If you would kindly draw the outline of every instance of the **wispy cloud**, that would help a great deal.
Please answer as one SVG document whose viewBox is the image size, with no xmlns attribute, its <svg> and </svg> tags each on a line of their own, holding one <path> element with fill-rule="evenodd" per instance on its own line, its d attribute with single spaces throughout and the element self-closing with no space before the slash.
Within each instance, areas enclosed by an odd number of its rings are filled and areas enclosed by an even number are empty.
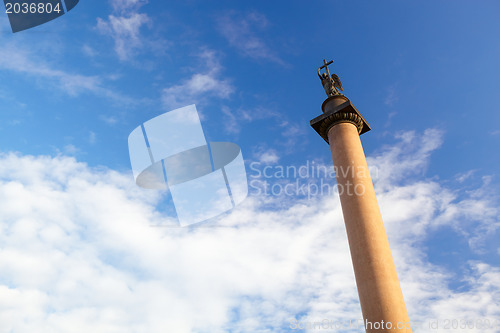
<svg viewBox="0 0 500 333">
<path fill-rule="evenodd" d="M 236 134 L 240 133 L 241 128 L 244 124 L 254 122 L 254 121 L 272 118 L 279 118 L 280 114 L 272 109 L 267 107 L 261 106 L 250 108 L 242 108 L 232 109 L 224 105 L 221 109 L 226 118 L 224 123 L 226 132 Z"/>
<path fill-rule="evenodd" d="M 407 175 L 411 175 L 418 174 L 423 175 L 428 165 L 430 154 L 441 146 L 443 139 L 443 132 L 437 129 L 426 129 L 424 135 L 420 136 L 414 131 L 400 132 L 396 137 L 400 140 L 398 144 L 393 145 L 383 148 L 384 153 L 379 155 L 372 156 L 367 158 L 368 164 L 376 165 L 379 171 L 376 181 L 377 186 L 381 189 L 389 188 L 395 184 L 396 180 L 404 180 Z M 421 139 L 421 143 L 416 141 Z M 405 156 L 405 158 L 400 157 Z"/>
<path fill-rule="evenodd" d="M 136 10 L 142 6 L 147 4 L 150 1 L 146 0 L 110 0 L 110 2 L 115 12 L 123 12 L 127 11 Z"/>
<path fill-rule="evenodd" d="M 284 63 L 267 44 L 259 34 L 265 35 L 265 31 L 269 24 L 268 20 L 264 15 L 257 12 L 252 12 L 247 14 L 243 14 L 235 12 L 230 12 L 222 15 L 217 19 L 217 25 L 219 33 L 226 38 L 229 44 L 245 56 L 256 59 L 262 59 L 282 64 Z"/>
<path fill-rule="evenodd" d="M 77 96 L 84 93 L 90 93 L 107 98 L 118 104 L 134 105 L 145 101 L 139 101 L 124 95 L 111 88 L 105 86 L 105 81 L 111 79 L 100 75 L 84 75 L 77 73 L 60 69 L 55 65 L 42 59 L 35 53 L 24 46 L 20 46 L 13 42 L 3 44 L 0 50 L 0 70 L 5 70 L 23 74 L 29 77 L 43 79 L 43 86 L 54 86 L 71 96 Z"/>
<path fill-rule="evenodd" d="M 69 155 L 75 155 L 82 151 L 79 148 L 72 144 L 68 144 L 64 146 L 63 150 L 64 154 Z"/>
<path fill-rule="evenodd" d="M 146 47 L 155 46 L 150 49 L 158 49 L 158 45 L 165 46 L 164 40 L 157 40 L 153 42 L 145 35 L 141 33 L 142 27 L 151 27 L 153 23 L 151 19 L 147 14 L 138 12 L 139 9 L 149 1 L 146 0 L 110 0 L 113 10 L 113 14 L 109 15 L 107 19 L 97 18 L 97 30 L 102 34 L 110 36 L 114 41 L 114 49 L 118 57 L 122 61 L 126 61 L 131 60 Z"/>
<path fill-rule="evenodd" d="M 468 179 L 469 179 L 479 170 L 470 170 L 464 173 L 457 174 L 455 177 L 459 183 L 462 183 Z"/>
<path fill-rule="evenodd" d="M 179 84 L 163 89 L 162 96 L 163 104 L 165 108 L 173 108 L 190 104 L 198 103 L 205 100 L 210 97 L 215 97 L 224 99 L 228 98 L 233 93 L 234 88 L 228 79 L 224 79 L 220 78 L 220 73 L 222 68 L 215 52 L 208 50 L 204 50 L 199 56 L 203 63 L 202 70 L 194 74 L 188 79 L 183 81 Z"/>
<path fill-rule="evenodd" d="M 275 149 L 269 148 L 265 149 L 261 146 L 256 153 L 254 153 L 256 160 L 260 163 L 266 165 L 279 163 L 280 157 Z"/>
<path fill-rule="evenodd" d="M 90 57 L 94 57 L 98 55 L 98 52 L 87 44 L 85 44 L 82 46 L 82 50 L 84 54 Z"/>
<path fill-rule="evenodd" d="M 304 126 L 295 121 L 285 120 L 281 120 L 280 126 L 282 130 L 281 135 L 283 139 L 279 141 L 281 145 L 288 153 L 292 153 L 295 148 L 299 144 L 304 143 L 307 131 L 306 131 Z"/>
<path fill-rule="evenodd" d="M 494 131 L 490 131 L 489 134 L 493 136 L 497 136 L 500 135 L 500 130 L 492 130 Z"/>
<path fill-rule="evenodd" d="M 88 142 L 91 144 L 95 144 L 97 141 L 97 134 L 95 132 L 91 131 L 90 130 L 88 138 Z"/>
<path fill-rule="evenodd" d="M 3 45 L 0 51 L 0 68 L 17 72 L 23 73 L 28 75 L 42 77 L 53 81 L 68 94 L 75 95 L 85 91 L 106 93 L 105 89 L 101 86 L 102 82 L 100 76 L 91 76 L 69 73 L 52 67 L 47 63 L 36 58 L 36 56 L 24 48 L 19 47 L 12 43 L 8 43 Z"/>
<path fill-rule="evenodd" d="M 396 85 L 394 84 L 387 88 L 387 93 L 384 101 L 385 105 L 390 106 L 394 106 L 394 104 L 398 102 L 399 98 L 397 94 Z"/>
<path fill-rule="evenodd" d="M 101 115 L 99 118 L 103 121 L 110 125 L 113 125 L 117 123 L 118 121 L 118 119 L 117 118 L 113 116 Z"/>
<path fill-rule="evenodd" d="M 146 14 L 133 13 L 127 16 L 118 16 L 110 15 L 106 21 L 100 18 L 97 19 L 97 28 L 101 33 L 109 35 L 114 39 L 115 46 L 115 50 L 120 60 L 124 61 L 130 59 L 134 56 L 136 50 L 142 48 L 144 39 L 140 33 L 141 26 L 152 22 Z"/>
</svg>

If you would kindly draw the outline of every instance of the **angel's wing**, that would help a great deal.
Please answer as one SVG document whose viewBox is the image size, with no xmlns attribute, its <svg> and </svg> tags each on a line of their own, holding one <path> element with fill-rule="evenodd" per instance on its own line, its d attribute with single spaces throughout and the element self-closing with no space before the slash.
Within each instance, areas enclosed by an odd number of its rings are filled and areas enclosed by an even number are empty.
<svg viewBox="0 0 500 333">
<path fill-rule="evenodd" d="M 340 90 L 341 91 L 343 91 L 343 88 L 341 82 L 339 78 L 336 74 L 333 74 L 331 75 L 333 80 L 334 80 L 334 87 Z"/>
</svg>

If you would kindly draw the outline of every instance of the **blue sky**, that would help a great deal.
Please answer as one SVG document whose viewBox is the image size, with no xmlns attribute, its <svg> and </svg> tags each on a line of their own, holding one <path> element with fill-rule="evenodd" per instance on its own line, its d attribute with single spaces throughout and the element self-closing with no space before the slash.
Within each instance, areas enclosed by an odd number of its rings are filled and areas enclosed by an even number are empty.
<svg viewBox="0 0 500 333">
<path fill-rule="evenodd" d="M 177 107 L 196 104 L 208 141 L 229 141 L 240 145 L 251 184 L 319 183 L 335 179 L 258 178 L 256 170 L 277 170 L 280 166 L 331 165 L 329 146 L 309 127 L 309 120 L 319 115 L 325 95 L 316 73 L 324 58 L 335 60 L 331 70 L 340 76 L 346 94 L 372 127 L 362 138 L 386 226 L 411 319 L 427 324 L 431 319 L 500 319 L 500 267 L 498 177 L 500 130 L 498 80 L 500 76 L 499 5 L 498 1 L 314 1 L 194 1 L 82 0 L 71 12 L 39 27 L 13 34 L 6 15 L 0 15 L 0 272 L 0 317 L 6 332 L 93 332 L 155 332 L 168 329 L 178 332 L 288 332 L 290 320 L 357 319 L 360 315 L 338 195 L 266 195 L 251 186 L 249 198 L 232 212 L 195 230 L 151 227 L 168 221 L 175 224 L 175 212 L 167 194 L 143 190 L 134 185 L 126 138 L 139 124 Z M 429 332 L 421 326 L 413 332 Z"/>
</svg>

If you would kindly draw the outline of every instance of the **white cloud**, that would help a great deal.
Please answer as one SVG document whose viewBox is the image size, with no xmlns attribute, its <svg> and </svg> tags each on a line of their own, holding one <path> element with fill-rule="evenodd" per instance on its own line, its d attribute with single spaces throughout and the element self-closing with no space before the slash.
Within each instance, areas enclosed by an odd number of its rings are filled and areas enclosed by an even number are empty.
<svg viewBox="0 0 500 333">
<path fill-rule="evenodd" d="M 417 133 L 413 131 L 406 132 L 398 134 L 397 137 L 400 141 L 399 143 L 384 149 L 384 153 L 376 156 L 368 157 L 367 160 L 368 164 L 374 165 L 377 169 L 376 186 L 380 189 L 384 189 L 393 187 L 396 180 L 404 179 L 406 175 L 424 174 L 428 164 L 430 155 L 433 151 L 441 146 L 443 133 L 436 129 L 427 129 L 423 136 L 418 136 L 422 142 L 417 144 Z"/>
<path fill-rule="evenodd" d="M 24 73 L 29 75 L 51 79 L 57 83 L 59 87 L 63 89 L 67 93 L 71 95 L 76 95 L 82 92 L 87 91 L 95 92 L 104 90 L 101 85 L 101 79 L 97 76 L 90 76 L 68 73 L 61 70 L 52 68 L 48 63 L 36 59 L 36 56 L 24 48 L 17 47 L 15 44 L 10 43 L 2 46 L 0 50 L 0 68 L 17 72 Z"/>
<path fill-rule="evenodd" d="M 124 61 L 133 57 L 136 49 L 140 49 L 143 45 L 144 40 L 140 33 L 140 30 L 143 25 L 150 24 L 152 20 L 145 14 L 133 13 L 126 16 L 118 16 L 110 15 L 106 21 L 100 18 L 97 19 L 97 28 L 101 33 L 109 35 L 114 39 L 115 46 L 115 50 L 120 60 Z"/>
<path fill-rule="evenodd" d="M 500 305 L 497 300 L 500 298 L 500 271 L 498 267 L 493 267 L 487 264 L 472 261 L 468 263 L 471 270 L 470 274 L 466 278 L 471 289 L 461 292 L 451 292 L 445 288 L 439 292 L 439 296 L 434 301 L 429 303 L 428 316 L 422 320 L 433 323 L 435 328 L 436 319 L 439 319 L 439 329 L 434 330 L 437 332 L 443 332 L 450 331 L 452 321 L 457 320 L 453 325 L 458 324 L 462 332 L 498 332 L 498 317 L 500 313 Z M 444 328 L 447 323 L 448 329 Z"/>
<path fill-rule="evenodd" d="M 148 36 L 141 31 L 146 27 L 151 29 L 153 25 L 153 21 L 150 16 L 144 13 L 139 13 L 140 7 L 147 4 L 148 0 L 111 0 L 110 2 L 113 8 L 113 12 L 107 19 L 97 18 L 97 23 L 96 27 L 97 31 L 104 35 L 111 37 L 114 41 L 114 49 L 118 57 L 122 61 L 131 61 L 139 54 L 143 54 L 147 51 L 157 55 L 163 56 L 168 45 L 166 41 L 161 38 L 152 38 L 149 33 Z M 141 59 L 141 65 L 146 63 Z"/>
<path fill-rule="evenodd" d="M 146 199 L 155 198 L 135 187 L 129 175 L 121 175 L 111 171 L 96 172 L 70 158 L 28 157 L 12 155 L 2 157 L 1 178 L 8 174 L 9 180 L 2 183 L 0 192 L 2 216 L 2 252 L 0 256 L 0 266 L 3 270 L 3 294 L 10 296 L 10 301 L 5 304 L 6 312 L 17 316 L 3 318 L 3 326 L 20 333 L 39 327 L 38 331 L 95 331 L 99 332 L 130 331 L 160 331 L 168 327 L 177 332 L 189 332 L 200 327 L 218 329 L 227 323 L 231 308 L 238 307 L 240 295 L 249 295 L 248 303 L 262 304 L 262 300 L 250 300 L 264 293 L 271 297 L 266 302 L 276 303 L 282 295 L 286 295 L 288 286 L 280 282 L 289 280 L 298 267 L 296 260 L 302 261 L 308 242 L 315 238 L 304 226 L 286 235 L 280 235 L 281 227 L 273 223 L 264 235 L 255 225 L 243 233 L 233 228 L 202 229 L 188 233 L 184 230 L 149 228 L 148 223 L 160 218 Z M 262 214 L 263 221 L 271 222 L 274 217 Z M 251 206 L 239 213 L 245 216 L 252 210 Z M 297 254 L 292 259 L 288 253 Z M 71 330 L 71 324 L 78 329 Z"/>
<path fill-rule="evenodd" d="M 396 85 L 394 84 L 387 88 L 387 94 L 384 101 L 384 104 L 391 107 L 395 105 L 394 104 L 398 102 L 399 98 L 396 91 Z"/>
<path fill-rule="evenodd" d="M 490 131 L 489 134 L 493 136 L 498 136 L 500 134 L 500 130 L 493 130 L 495 131 Z"/>
<path fill-rule="evenodd" d="M 221 111 L 225 114 L 226 118 L 224 123 L 226 132 L 236 134 L 240 133 L 242 125 L 246 123 L 250 123 L 254 121 L 259 120 L 273 118 L 280 119 L 280 114 L 272 109 L 260 106 L 255 107 L 250 109 L 246 108 L 231 109 L 226 106 L 222 106 Z"/>
<path fill-rule="evenodd" d="M 254 12 L 243 15 L 235 12 L 231 12 L 225 14 L 218 18 L 217 25 L 219 32 L 224 36 L 231 46 L 235 48 L 245 56 L 256 59 L 263 59 L 282 64 L 284 63 L 269 47 L 263 39 L 258 36 L 258 32 L 266 29 L 269 23 L 266 17 L 262 14 Z"/>
<path fill-rule="evenodd" d="M 281 135 L 283 140 L 280 140 L 280 143 L 283 148 L 288 154 L 292 153 L 297 145 L 305 142 L 305 138 L 307 134 L 305 130 L 305 126 L 304 126 L 296 121 L 282 120 L 283 118 L 282 116 L 280 120 L 281 121 L 280 126 L 282 129 Z"/>
<path fill-rule="evenodd" d="M 204 50 L 199 56 L 204 63 L 204 71 L 195 73 L 188 79 L 179 84 L 163 89 L 162 96 L 162 101 L 165 108 L 174 108 L 197 103 L 211 97 L 226 99 L 233 93 L 234 89 L 229 80 L 219 78 L 220 72 L 222 68 L 214 51 Z"/>
<path fill-rule="evenodd" d="M 408 227 L 411 231 L 412 239 L 416 235 L 424 235 L 428 232 L 444 226 L 449 226 L 468 239 L 472 250 L 480 250 L 484 239 L 490 236 L 500 229 L 499 213 L 495 203 L 495 196 L 491 192 L 487 176 L 484 180 L 483 185 L 475 190 L 462 193 L 441 186 L 437 181 L 429 179 L 421 179 L 429 162 L 431 153 L 441 146 L 443 133 L 434 129 L 428 129 L 421 136 L 414 132 L 409 132 L 398 135 L 400 141 L 396 144 L 385 148 L 378 155 L 368 157 L 367 161 L 371 168 L 373 179 L 382 210 L 390 220 L 399 223 L 409 223 Z M 460 178 L 456 181 L 460 184 Z"/>
<path fill-rule="evenodd" d="M 110 125 L 113 125 L 117 123 L 118 121 L 118 119 L 117 118 L 113 116 L 108 116 L 102 115 L 98 117 L 100 118 L 100 119 Z"/>
<path fill-rule="evenodd" d="M 476 170 L 470 170 L 464 173 L 460 173 L 455 176 L 456 180 L 461 183 L 462 183 L 468 179 L 469 179 L 478 171 Z"/>
<path fill-rule="evenodd" d="M 66 155 L 75 155 L 81 151 L 81 150 L 72 144 L 68 144 L 64 146 L 63 150 Z"/>
<path fill-rule="evenodd" d="M 0 318 L 3 330 L 17 332 L 148 332 L 171 331 L 180 332 L 207 331 L 258 332 L 287 330 L 290 320 L 357 319 L 361 317 L 339 200 L 328 196 L 304 200 L 288 198 L 288 207 L 281 207 L 271 198 L 251 196 L 231 214 L 201 228 L 185 229 L 150 227 L 150 225 L 170 225 L 176 221 L 155 209 L 157 204 L 168 205 L 157 192 L 142 190 L 135 186 L 132 175 L 102 168 L 94 169 L 69 157 L 25 156 L 17 154 L 2 154 L 0 158 L 0 254 Z M 411 173 L 412 168 L 425 166 L 441 139 L 437 132 L 430 131 L 425 134 L 434 138 L 427 140 L 415 133 L 400 136 L 399 141 L 369 160 L 394 177 L 381 176 L 375 183 L 411 319 L 424 321 L 434 318 L 468 318 L 499 317 L 500 272 L 498 267 L 478 261 L 470 262 L 470 271 L 458 271 L 466 276 L 469 288 L 463 291 L 450 289 L 448 285 L 453 273 L 428 262 L 426 251 L 420 244 L 432 230 L 432 223 L 458 224 L 465 229 L 470 228 L 467 214 L 474 213 L 474 219 L 498 219 L 496 208 L 477 192 L 473 198 L 453 199 L 453 192 L 436 182 Z M 477 206 L 464 204 L 472 200 Z"/>
<path fill-rule="evenodd" d="M 89 143 L 94 144 L 97 142 L 97 134 L 95 132 L 91 131 L 90 130 L 88 139 Z"/>
<path fill-rule="evenodd" d="M 148 3 L 148 0 L 110 0 L 112 6 L 114 10 L 118 12 L 129 11 L 133 9 L 135 10 L 144 5 Z"/>
<path fill-rule="evenodd" d="M 264 164 L 274 164 L 278 162 L 279 161 L 279 157 L 277 153 L 274 149 L 270 149 L 260 153 L 258 157 L 259 162 L 263 163 Z"/>
<path fill-rule="evenodd" d="M 97 51 L 87 44 L 84 44 L 82 47 L 82 49 L 83 53 L 90 57 L 94 57 L 99 54 L 98 53 Z"/>
</svg>

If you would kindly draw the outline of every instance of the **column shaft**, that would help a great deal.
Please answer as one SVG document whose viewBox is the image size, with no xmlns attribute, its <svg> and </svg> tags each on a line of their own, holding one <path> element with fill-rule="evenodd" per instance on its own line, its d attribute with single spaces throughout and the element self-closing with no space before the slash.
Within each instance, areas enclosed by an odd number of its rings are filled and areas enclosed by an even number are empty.
<svg viewBox="0 0 500 333">
<path fill-rule="evenodd" d="M 412 332 L 402 293 L 379 208 L 358 132 L 358 128 L 352 123 L 342 122 L 334 125 L 328 130 L 328 136 L 333 162 L 336 169 L 336 176 L 354 270 L 363 315 L 368 332 Z"/>
</svg>

